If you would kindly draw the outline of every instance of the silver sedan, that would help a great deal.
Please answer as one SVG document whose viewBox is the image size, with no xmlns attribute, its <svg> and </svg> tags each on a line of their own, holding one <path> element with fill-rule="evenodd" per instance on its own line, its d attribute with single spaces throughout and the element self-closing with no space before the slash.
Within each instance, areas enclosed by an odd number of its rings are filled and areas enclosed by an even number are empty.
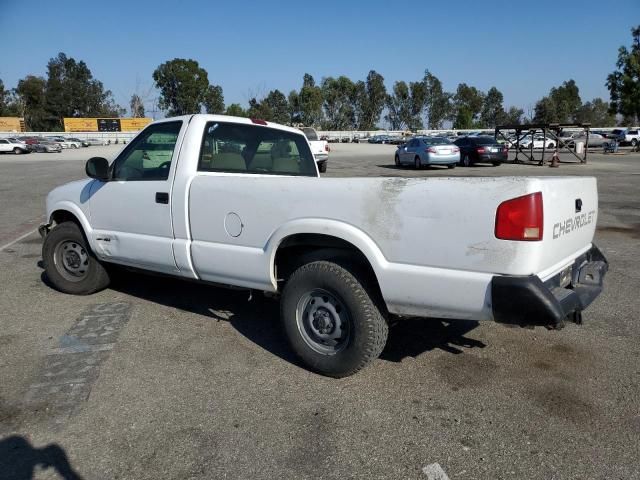
<svg viewBox="0 0 640 480">
<path fill-rule="evenodd" d="M 460 151 L 458 147 L 450 142 L 447 138 L 439 137 L 415 137 L 410 140 L 404 145 L 399 146 L 395 154 L 395 162 L 396 166 L 411 165 L 418 169 L 426 165 L 445 165 L 449 168 L 455 168 L 456 164 L 460 161 Z"/>
</svg>

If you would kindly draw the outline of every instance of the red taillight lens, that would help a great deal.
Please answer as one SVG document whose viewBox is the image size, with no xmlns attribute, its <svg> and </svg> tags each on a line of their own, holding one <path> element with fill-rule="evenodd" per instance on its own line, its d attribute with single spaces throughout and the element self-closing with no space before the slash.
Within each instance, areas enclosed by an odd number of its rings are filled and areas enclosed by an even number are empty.
<svg viewBox="0 0 640 480">
<path fill-rule="evenodd" d="M 459 152 L 459 148 L 457 147 L 455 147 L 451 150 L 455 153 Z"/>
<path fill-rule="evenodd" d="M 504 202 L 499 205 L 496 213 L 495 234 L 496 238 L 505 240 L 528 241 L 538 241 L 543 239 L 543 204 L 541 191 L 531 194 L 512 199 Z"/>
<path fill-rule="evenodd" d="M 266 127 L 267 123 L 265 120 L 254 118 L 249 119 L 255 124 L 264 125 L 265 125 Z"/>
<path fill-rule="evenodd" d="M 476 149 L 477 153 L 483 153 L 485 152 L 485 148 L 483 147 L 479 147 Z"/>
<path fill-rule="evenodd" d="M 430 153 L 435 153 L 433 154 L 437 153 L 437 151 L 434 147 L 430 147 L 426 149 L 425 152 Z"/>
<path fill-rule="evenodd" d="M 328 144 L 325 144 L 325 151 L 328 152 L 330 151 L 330 148 Z"/>
</svg>

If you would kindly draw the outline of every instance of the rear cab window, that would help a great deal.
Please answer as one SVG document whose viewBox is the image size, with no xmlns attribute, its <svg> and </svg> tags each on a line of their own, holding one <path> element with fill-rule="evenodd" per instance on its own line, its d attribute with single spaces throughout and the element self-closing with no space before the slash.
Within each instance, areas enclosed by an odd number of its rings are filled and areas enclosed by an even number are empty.
<svg viewBox="0 0 640 480">
<path fill-rule="evenodd" d="M 205 172 L 219 172 L 253 174 L 309 176 L 316 177 L 317 173 L 315 161 L 304 135 L 263 126 L 212 121 L 206 124 L 199 156 L 198 171 Z"/>
</svg>

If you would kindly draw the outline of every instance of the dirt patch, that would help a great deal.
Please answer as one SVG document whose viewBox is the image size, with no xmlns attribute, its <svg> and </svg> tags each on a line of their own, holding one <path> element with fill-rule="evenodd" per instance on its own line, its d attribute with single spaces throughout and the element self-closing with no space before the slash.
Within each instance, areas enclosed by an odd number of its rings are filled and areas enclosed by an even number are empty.
<svg viewBox="0 0 640 480">
<path fill-rule="evenodd" d="M 561 419 L 569 421 L 577 425 L 593 424 L 598 414 L 597 408 L 577 392 L 567 385 L 556 384 L 552 385 L 545 385 L 531 392 L 537 405 L 541 407 L 549 414 Z"/>
</svg>

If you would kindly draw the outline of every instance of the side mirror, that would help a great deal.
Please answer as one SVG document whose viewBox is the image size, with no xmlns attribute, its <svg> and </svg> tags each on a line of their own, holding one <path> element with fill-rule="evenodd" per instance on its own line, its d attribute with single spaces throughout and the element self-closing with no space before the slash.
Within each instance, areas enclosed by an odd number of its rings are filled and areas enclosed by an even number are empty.
<svg viewBox="0 0 640 480">
<path fill-rule="evenodd" d="M 105 158 L 99 157 L 91 157 L 87 162 L 85 168 L 86 173 L 88 177 L 96 179 L 105 182 L 109 181 L 109 166 L 108 162 Z"/>
</svg>

